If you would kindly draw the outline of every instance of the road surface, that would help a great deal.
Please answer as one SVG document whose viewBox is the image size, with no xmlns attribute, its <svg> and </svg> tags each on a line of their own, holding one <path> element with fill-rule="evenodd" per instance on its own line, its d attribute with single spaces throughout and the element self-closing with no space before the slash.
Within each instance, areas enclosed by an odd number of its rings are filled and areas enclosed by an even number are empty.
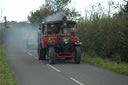
<svg viewBox="0 0 128 85">
<path fill-rule="evenodd" d="M 6 57 L 16 80 L 17 85 L 128 85 L 128 77 L 126 76 L 124 76 L 102 69 L 96 67 L 85 63 L 78 64 L 74 64 L 72 61 L 58 60 L 56 64 L 54 65 L 52 65 L 48 64 L 48 61 L 39 61 L 37 58 L 36 50 L 34 49 L 26 49 L 25 42 L 25 37 L 24 39 L 26 33 L 22 30 L 15 31 L 15 29 L 12 29 L 7 32 L 7 33 L 5 41 L 6 43 L 6 50 L 5 48 Z"/>
</svg>

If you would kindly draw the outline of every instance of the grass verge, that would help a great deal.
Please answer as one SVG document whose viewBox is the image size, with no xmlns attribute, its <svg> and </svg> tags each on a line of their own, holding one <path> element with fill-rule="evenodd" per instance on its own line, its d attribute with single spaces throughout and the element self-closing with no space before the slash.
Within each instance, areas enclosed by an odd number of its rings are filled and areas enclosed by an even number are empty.
<svg viewBox="0 0 128 85">
<path fill-rule="evenodd" d="M 90 64 L 94 65 L 98 67 L 106 69 L 114 72 L 128 76 L 128 63 L 126 63 L 122 62 L 118 64 L 118 63 L 114 61 L 110 61 L 109 59 L 103 59 L 99 57 L 92 57 L 85 55 L 87 56 L 83 55 L 82 56 L 82 60 L 81 58 L 82 61 L 87 63 Z"/>
<path fill-rule="evenodd" d="M 0 45 L 0 85 L 16 85 L 14 78 L 11 72 L 7 62 L 5 58 L 4 51 L 4 46 L 2 45 Z"/>
</svg>

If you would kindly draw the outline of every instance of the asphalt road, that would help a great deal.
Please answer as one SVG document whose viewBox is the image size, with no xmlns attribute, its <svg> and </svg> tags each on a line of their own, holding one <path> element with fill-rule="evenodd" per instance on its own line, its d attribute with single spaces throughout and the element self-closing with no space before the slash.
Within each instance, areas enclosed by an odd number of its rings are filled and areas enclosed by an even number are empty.
<svg viewBox="0 0 128 85">
<path fill-rule="evenodd" d="M 5 41 L 6 43 L 6 50 L 5 48 L 6 57 L 13 73 L 16 80 L 17 85 L 128 85 L 128 77 L 124 76 L 102 69 L 96 67 L 85 63 L 78 64 L 74 64 L 72 61 L 58 60 L 56 64 L 54 65 L 52 65 L 48 64 L 48 61 L 39 61 L 37 58 L 36 50 L 34 49 L 26 49 L 25 43 L 25 39 L 23 38 L 24 32 L 23 30 L 16 31 L 14 32 L 15 29 L 14 29 L 12 30 L 11 30 L 7 33 Z"/>
</svg>

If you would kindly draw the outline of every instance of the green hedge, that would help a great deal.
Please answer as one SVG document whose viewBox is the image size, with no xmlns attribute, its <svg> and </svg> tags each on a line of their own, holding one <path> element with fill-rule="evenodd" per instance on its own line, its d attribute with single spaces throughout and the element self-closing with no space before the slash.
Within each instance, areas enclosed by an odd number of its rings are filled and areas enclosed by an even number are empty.
<svg viewBox="0 0 128 85">
<path fill-rule="evenodd" d="M 124 61 L 128 62 L 128 38 L 127 40 L 128 36 L 128 16 L 127 14 L 110 17 L 108 16 L 101 16 L 98 14 L 94 14 L 88 19 L 82 19 L 78 22 L 79 34 L 80 39 L 83 43 L 82 47 L 81 45 L 82 52 L 87 53 L 93 55 L 97 55 L 102 57 L 106 57 L 116 61 Z"/>
</svg>

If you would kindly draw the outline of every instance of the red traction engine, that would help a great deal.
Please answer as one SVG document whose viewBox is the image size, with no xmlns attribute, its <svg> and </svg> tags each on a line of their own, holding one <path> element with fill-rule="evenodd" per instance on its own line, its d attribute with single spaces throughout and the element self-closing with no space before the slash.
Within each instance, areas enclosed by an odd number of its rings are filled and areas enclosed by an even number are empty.
<svg viewBox="0 0 128 85">
<path fill-rule="evenodd" d="M 80 42 L 76 32 L 76 23 L 75 21 L 71 21 L 67 20 L 64 16 L 62 20 L 52 21 L 41 23 L 40 28 L 39 26 L 38 39 L 38 59 L 41 60 L 46 60 L 47 57 L 49 59 L 49 63 L 51 64 L 55 64 L 56 59 L 61 58 L 69 59 L 73 59 L 76 64 L 79 64 L 80 63 L 81 55 L 80 48 L 81 42 Z"/>
</svg>

